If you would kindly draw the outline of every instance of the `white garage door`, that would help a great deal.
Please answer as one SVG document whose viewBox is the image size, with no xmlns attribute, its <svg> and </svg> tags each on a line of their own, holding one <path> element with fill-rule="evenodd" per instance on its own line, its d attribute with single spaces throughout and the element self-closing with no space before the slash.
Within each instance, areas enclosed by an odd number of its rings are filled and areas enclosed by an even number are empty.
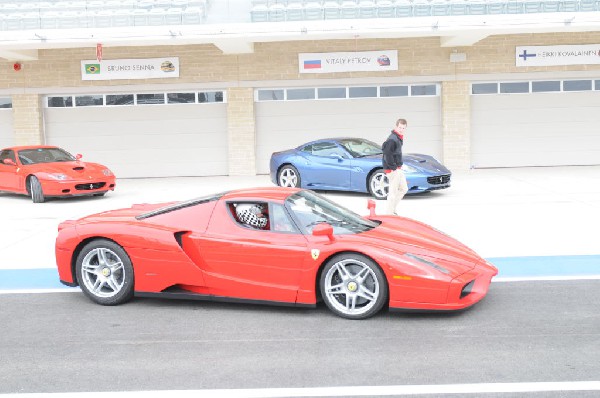
<svg viewBox="0 0 600 398">
<path fill-rule="evenodd" d="M 537 93 L 502 95 L 475 95 L 471 98 L 472 116 L 471 134 L 472 138 L 472 166 L 478 167 L 558 166 L 563 165 L 587 165 L 600 164 L 600 93 L 596 91 L 580 92 Z"/>
<path fill-rule="evenodd" d="M 11 108 L 0 108 L 0 148 L 3 148 L 15 145 L 14 137 L 13 126 L 13 113 Z"/>
<path fill-rule="evenodd" d="M 402 97 L 363 99 L 283 101 L 268 101 L 256 103 L 257 155 L 257 174 L 269 174 L 269 160 L 272 152 L 293 148 L 309 141 L 324 138 L 349 136 L 365 138 L 380 144 L 386 139 L 398 118 L 405 118 L 409 122 L 405 140 L 405 153 L 425 153 L 441 159 L 442 147 L 440 96 L 424 96 L 422 97 Z"/>
<path fill-rule="evenodd" d="M 105 107 L 51 108 L 45 109 L 45 126 L 46 142 L 50 145 L 57 145 L 72 153 L 82 153 L 87 161 L 105 164 L 120 178 L 142 177 L 196 176 L 228 175 L 226 106 L 223 102 L 212 104 L 182 104 Z"/>
</svg>

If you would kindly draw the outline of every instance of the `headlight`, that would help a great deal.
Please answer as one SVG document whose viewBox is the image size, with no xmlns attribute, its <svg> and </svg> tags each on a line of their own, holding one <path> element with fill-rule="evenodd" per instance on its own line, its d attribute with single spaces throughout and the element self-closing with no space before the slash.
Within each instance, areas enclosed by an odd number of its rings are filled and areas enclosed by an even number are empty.
<svg viewBox="0 0 600 398">
<path fill-rule="evenodd" d="M 65 174 L 55 173 L 53 174 L 48 174 L 48 176 L 56 180 L 66 180 L 68 178 Z"/>
<path fill-rule="evenodd" d="M 109 169 L 105 169 L 102 171 L 103 175 L 108 176 L 112 176 L 113 174 Z"/>
<path fill-rule="evenodd" d="M 418 170 L 411 166 L 409 166 L 405 164 L 403 164 L 401 168 L 405 173 L 414 173 L 418 171 Z"/>
</svg>

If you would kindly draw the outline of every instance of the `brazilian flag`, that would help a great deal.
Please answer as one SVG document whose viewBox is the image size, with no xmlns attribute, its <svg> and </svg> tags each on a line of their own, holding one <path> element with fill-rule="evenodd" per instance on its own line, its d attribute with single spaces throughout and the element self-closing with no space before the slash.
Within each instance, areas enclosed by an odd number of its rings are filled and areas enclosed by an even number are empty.
<svg viewBox="0 0 600 398">
<path fill-rule="evenodd" d="M 85 68 L 86 74 L 99 74 L 100 72 L 100 64 L 85 64 Z"/>
</svg>

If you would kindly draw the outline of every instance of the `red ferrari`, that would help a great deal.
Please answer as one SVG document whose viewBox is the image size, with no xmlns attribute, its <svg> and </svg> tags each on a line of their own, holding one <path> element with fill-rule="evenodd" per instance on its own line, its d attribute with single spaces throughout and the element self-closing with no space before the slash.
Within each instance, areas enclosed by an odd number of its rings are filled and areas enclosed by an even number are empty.
<svg viewBox="0 0 600 398">
<path fill-rule="evenodd" d="M 362 217 L 309 190 L 276 187 L 236 190 L 187 201 L 153 205 L 145 204 L 97 214 L 60 223 L 56 244 L 56 257 L 61 283 L 70 286 L 79 286 L 91 300 L 104 305 L 122 304 L 134 296 L 245 302 L 314 307 L 320 299 L 338 316 L 353 319 L 369 318 L 386 305 L 391 309 L 442 310 L 460 310 L 475 304 L 484 297 L 497 270 L 472 250 L 450 237 L 420 222 L 395 216 L 376 216 Z"/>
<path fill-rule="evenodd" d="M 103 196 L 107 191 L 115 189 L 115 175 L 105 166 L 95 163 L 81 162 L 81 155 L 74 156 L 62 149 L 54 146 L 18 146 L 0 150 L 0 191 L 4 191 L 27 195 L 31 197 L 34 203 L 43 203 L 47 197 L 76 196 L 86 195 Z"/>
</svg>

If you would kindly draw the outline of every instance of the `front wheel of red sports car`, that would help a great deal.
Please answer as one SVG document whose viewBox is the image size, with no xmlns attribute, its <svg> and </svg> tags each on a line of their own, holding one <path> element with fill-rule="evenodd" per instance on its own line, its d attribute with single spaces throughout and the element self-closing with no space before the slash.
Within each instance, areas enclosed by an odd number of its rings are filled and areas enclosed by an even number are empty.
<svg viewBox="0 0 600 398">
<path fill-rule="evenodd" d="M 29 192 L 32 199 L 33 203 L 43 203 L 45 200 L 45 198 L 41 184 L 36 176 L 31 176 L 29 179 Z"/>
<path fill-rule="evenodd" d="M 388 288 L 385 276 L 377 264 L 370 259 L 360 254 L 342 254 L 333 257 L 325 266 L 322 272 L 320 280 L 320 288 L 321 294 L 328 308 L 338 316 L 350 319 L 366 319 L 376 314 L 384 306 L 388 295 Z"/>
<path fill-rule="evenodd" d="M 104 239 L 98 239 L 86 244 L 77 257 L 76 266 L 77 280 L 82 290 L 92 301 L 104 305 L 116 305 L 124 303 L 133 297 L 134 277 L 133 267 L 130 258 L 122 247 L 111 241 Z"/>
</svg>

